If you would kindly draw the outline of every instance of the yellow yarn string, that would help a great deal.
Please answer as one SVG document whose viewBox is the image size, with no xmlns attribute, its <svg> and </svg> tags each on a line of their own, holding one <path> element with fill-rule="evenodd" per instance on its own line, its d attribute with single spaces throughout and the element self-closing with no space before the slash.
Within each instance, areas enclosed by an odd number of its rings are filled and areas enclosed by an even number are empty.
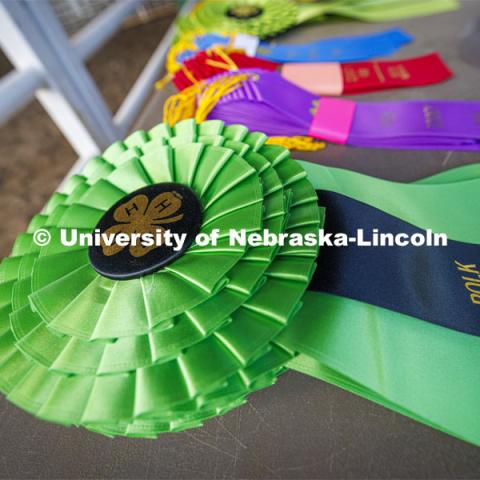
<svg viewBox="0 0 480 480">
<path fill-rule="evenodd" d="M 177 57 L 186 50 L 198 51 L 198 48 L 195 43 L 195 38 L 208 32 L 204 29 L 196 29 L 184 34 L 174 42 L 169 51 L 167 56 L 166 67 L 167 71 L 173 74 L 181 68 L 181 63 L 177 62 Z M 226 49 L 230 49 L 233 43 L 236 34 L 233 32 L 220 31 L 219 34 L 229 37 L 229 42 Z"/>
<path fill-rule="evenodd" d="M 187 50 L 197 51 L 198 48 L 193 41 L 189 38 L 182 37 L 175 43 L 171 46 L 167 56 L 166 67 L 167 71 L 172 74 L 179 70 L 182 64 L 177 61 L 177 58 L 179 54 Z"/>
<path fill-rule="evenodd" d="M 202 93 L 198 103 L 197 112 L 194 119 L 199 123 L 205 121 L 208 115 L 222 97 L 232 92 L 241 86 L 242 82 L 249 79 L 252 74 L 242 74 L 234 76 L 223 77 L 211 83 Z"/>
<path fill-rule="evenodd" d="M 323 149 L 327 146 L 324 142 L 318 141 L 311 137 L 305 136 L 294 136 L 290 137 L 278 136 L 273 136 L 268 138 L 266 142 L 268 144 L 275 145 L 279 145 L 284 147 L 290 150 L 309 151 L 318 151 Z"/>
<path fill-rule="evenodd" d="M 184 65 L 182 65 L 181 68 L 182 71 L 192 84 L 195 84 L 199 82 L 199 80 L 197 80 L 191 71 Z"/>
<path fill-rule="evenodd" d="M 210 56 L 213 52 L 222 59 L 226 63 L 222 63 L 211 59 L 206 59 L 206 63 L 213 66 L 227 70 L 238 71 L 239 69 L 234 61 L 227 52 L 222 49 L 223 48 L 215 47 L 207 51 L 207 54 Z"/>
<path fill-rule="evenodd" d="M 168 73 L 166 73 L 163 77 L 155 82 L 155 89 L 160 90 L 164 88 L 166 84 L 168 84 L 172 79 L 172 74 Z"/>
<path fill-rule="evenodd" d="M 192 118 L 195 116 L 196 108 L 196 96 L 201 92 L 202 82 L 194 84 L 175 95 L 171 96 L 165 101 L 163 115 L 165 123 L 166 122 L 171 126 L 181 120 L 188 118 Z"/>
<path fill-rule="evenodd" d="M 174 75 L 167 73 L 166 75 L 155 83 L 155 87 L 158 91 L 159 90 L 163 89 L 167 83 L 168 83 L 173 79 Z M 192 72 L 182 64 L 181 69 L 192 84 L 195 84 L 199 82 L 194 76 Z"/>
<path fill-rule="evenodd" d="M 168 98 L 164 107 L 164 121 L 171 125 L 181 120 L 189 118 L 194 118 L 197 123 L 203 122 L 211 111 L 222 97 L 230 93 L 241 86 L 241 83 L 251 77 L 253 74 L 241 74 L 233 76 L 222 77 L 207 85 L 204 81 L 194 84 L 175 95 Z"/>
<path fill-rule="evenodd" d="M 228 71 L 235 70 L 239 70 L 237 69 L 231 69 L 233 68 L 229 65 L 228 64 L 217 61 L 211 59 L 207 59 L 206 61 L 205 59 L 205 64 L 218 68 Z"/>
</svg>

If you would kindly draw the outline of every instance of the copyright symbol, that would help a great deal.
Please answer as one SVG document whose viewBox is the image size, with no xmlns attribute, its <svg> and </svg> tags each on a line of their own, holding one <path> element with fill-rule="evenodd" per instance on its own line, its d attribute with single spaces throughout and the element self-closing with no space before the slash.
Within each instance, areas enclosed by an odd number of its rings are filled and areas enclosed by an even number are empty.
<svg viewBox="0 0 480 480">
<path fill-rule="evenodd" d="M 34 232 L 33 236 L 33 240 L 36 245 L 41 247 L 49 244 L 51 240 L 51 235 L 49 231 L 45 229 L 39 229 Z"/>
</svg>

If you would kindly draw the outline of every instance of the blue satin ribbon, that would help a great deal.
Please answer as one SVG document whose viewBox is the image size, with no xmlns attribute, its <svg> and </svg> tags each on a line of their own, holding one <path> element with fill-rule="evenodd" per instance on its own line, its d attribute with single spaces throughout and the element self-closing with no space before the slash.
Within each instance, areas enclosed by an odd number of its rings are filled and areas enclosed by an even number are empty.
<svg viewBox="0 0 480 480">
<path fill-rule="evenodd" d="M 317 40 L 309 43 L 301 44 L 289 44 L 281 45 L 261 42 L 258 48 L 256 56 L 281 63 L 304 62 L 349 62 L 367 60 L 372 58 L 386 56 L 392 54 L 404 45 L 413 41 L 414 37 L 399 28 L 394 28 L 382 32 Z M 215 45 L 221 45 L 226 46 L 230 40 L 228 36 L 216 34 L 207 34 L 196 37 L 194 44 L 201 50 L 205 50 Z M 176 59 L 181 62 L 196 53 L 192 51 L 184 51 Z"/>
<path fill-rule="evenodd" d="M 480 280 L 477 267 L 480 263 L 480 245 L 461 242 L 448 239 L 448 246 L 413 246 L 363 247 L 353 244 L 343 247 L 321 247 L 317 263 L 318 267 L 308 289 L 342 296 L 418 318 L 444 327 L 480 337 L 480 304 L 472 301 L 470 288 L 480 293 Z M 320 205 L 326 207 L 325 233 L 346 233 L 349 237 L 357 237 L 357 229 L 363 229 L 367 240 L 374 228 L 383 233 L 404 233 L 410 236 L 416 233 L 426 235 L 425 231 L 373 207 L 337 193 L 317 190 Z"/>
<path fill-rule="evenodd" d="M 310 43 L 294 45 L 268 44 L 261 43 L 257 51 L 258 57 L 282 63 L 297 62 L 349 62 L 367 60 L 372 58 L 390 55 L 397 51 L 400 47 L 413 41 L 413 37 L 399 28 L 395 28 L 386 31 L 368 34 L 340 37 L 328 39 L 321 39 Z"/>
</svg>

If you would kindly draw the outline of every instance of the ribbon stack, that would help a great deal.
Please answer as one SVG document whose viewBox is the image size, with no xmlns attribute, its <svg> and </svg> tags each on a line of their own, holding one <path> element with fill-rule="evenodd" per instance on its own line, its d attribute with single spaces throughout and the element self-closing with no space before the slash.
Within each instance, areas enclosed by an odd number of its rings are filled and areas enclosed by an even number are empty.
<svg viewBox="0 0 480 480">
<path fill-rule="evenodd" d="M 334 62 L 316 63 L 288 63 L 284 65 L 259 58 L 251 57 L 239 52 L 226 53 L 221 50 L 209 50 L 197 53 L 194 57 L 184 61 L 183 68 L 177 71 L 173 77 L 173 82 L 178 89 L 182 90 L 194 84 L 222 73 L 226 70 L 234 71 L 253 69 L 276 71 L 289 82 L 317 95 L 327 95 L 334 96 L 364 93 L 394 88 L 411 87 L 439 83 L 452 77 L 452 73 L 436 53 L 398 61 L 386 61 L 343 63 Z"/>
<path fill-rule="evenodd" d="M 204 0 L 178 22 L 179 34 L 168 55 L 167 74 L 179 91 L 164 104 L 164 122 L 148 131 L 137 131 L 93 159 L 58 192 L 16 240 L 11 255 L 0 264 L 0 389 L 11 401 L 39 418 L 66 425 L 81 426 L 104 435 L 155 438 L 159 433 L 190 429 L 243 404 L 251 393 L 274 384 L 279 374 L 290 368 L 338 386 L 460 439 L 480 445 L 480 328 L 478 310 L 480 303 L 480 229 L 478 225 L 480 174 L 478 165 L 461 167 L 408 184 L 382 180 L 354 172 L 293 159 L 285 146 L 300 150 L 322 150 L 327 142 L 356 147 L 431 150 L 480 151 L 480 101 L 442 100 L 355 101 L 338 96 L 436 84 L 450 79 L 453 74 L 437 52 L 400 60 L 378 60 L 415 40 L 401 28 L 290 45 L 265 40 L 305 22 L 327 21 L 331 15 L 376 22 L 449 11 L 458 6 L 454 0 L 340 0 L 303 4 L 288 0 Z M 281 244 L 230 242 L 232 231 L 319 240 Z M 347 244 L 359 231 L 424 242 L 389 246 Z M 146 234 L 156 238 L 157 244 L 113 244 L 110 237 Z M 36 234 L 40 229 L 49 241 L 40 247 Z M 338 238 L 338 243 L 322 244 L 319 238 Z M 446 236 L 447 245 L 429 244 Z"/>
<path fill-rule="evenodd" d="M 361 147 L 408 149 L 453 150 L 476 151 L 480 150 L 480 125 L 477 118 L 480 110 L 480 101 L 454 101 L 434 100 L 375 102 L 355 102 L 350 100 L 325 97 L 319 98 L 287 81 L 276 72 L 268 72 L 258 69 L 222 74 L 202 82 L 183 91 L 178 95 L 178 119 L 192 112 L 184 107 L 189 98 L 195 98 L 194 111 L 207 112 L 206 118 L 223 120 L 227 122 L 239 121 L 253 130 L 261 130 L 270 136 L 315 138 L 331 142 Z M 224 91 L 224 85 L 229 85 L 228 91 Z"/>
</svg>

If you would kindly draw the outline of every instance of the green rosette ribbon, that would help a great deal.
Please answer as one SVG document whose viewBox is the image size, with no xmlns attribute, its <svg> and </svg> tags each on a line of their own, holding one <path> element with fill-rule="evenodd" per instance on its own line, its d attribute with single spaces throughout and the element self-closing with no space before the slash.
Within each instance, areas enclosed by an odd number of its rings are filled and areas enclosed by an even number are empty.
<svg viewBox="0 0 480 480">
<path fill-rule="evenodd" d="M 26 232 L 18 236 L 11 255 L 0 264 L 0 389 L 13 403 L 42 419 L 66 425 L 77 425 L 109 436 L 156 437 L 160 432 L 181 430 L 201 425 L 204 420 L 224 413 L 243 403 L 249 393 L 272 384 L 294 354 L 275 343 L 277 338 L 301 307 L 301 300 L 314 271 L 318 246 L 231 246 L 227 236 L 231 229 L 253 232 L 317 233 L 323 221 L 323 210 L 317 206 L 317 196 L 304 171 L 282 146 L 265 145 L 266 136 L 239 125 L 224 126 L 222 121 L 207 121 L 198 125 L 190 119 L 170 127 L 162 123 L 148 132 L 138 131 L 91 160 L 80 174 L 70 178 L 62 192 L 54 193 L 43 212 L 33 218 Z M 91 233 L 108 210 L 133 191 L 171 181 L 189 187 L 199 198 L 202 210 L 200 233 L 210 234 L 215 228 L 220 232 L 217 246 L 192 244 L 184 253 L 154 273 L 125 280 L 115 280 L 99 274 L 90 262 L 88 246 L 65 246 L 60 231 Z M 49 245 L 38 247 L 34 240 L 36 231 L 42 227 L 52 237 Z"/>
<path fill-rule="evenodd" d="M 454 0 L 384 0 L 334 0 L 326 2 L 299 4 L 292 0 L 205 0 L 196 5 L 189 14 L 179 19 L 178 28 L 183 34 L 192 31 L 243 32 L 263 39 L 277 35 L 288 29 L 305 22 L 315 20 L 323 21 L 327 16 L 334 15 L 351 18 L 368 22 L 382 22 L 417 16 L 429 15 L 453 10 L 458 8 L 458 2 Z"/>
<path fill-rule="evenodd" d="M 195 6 L 190 14 L 180 18 L 177 24 L 179 29 L 183 34 L 192 31 L 212 31 L 241 32 L 264 38 L 274 36 L 296 25 L 300 7 L 294 2 L 290 0 L 220 0 L 218 1 L 204 1 Z"/>
</svg>

